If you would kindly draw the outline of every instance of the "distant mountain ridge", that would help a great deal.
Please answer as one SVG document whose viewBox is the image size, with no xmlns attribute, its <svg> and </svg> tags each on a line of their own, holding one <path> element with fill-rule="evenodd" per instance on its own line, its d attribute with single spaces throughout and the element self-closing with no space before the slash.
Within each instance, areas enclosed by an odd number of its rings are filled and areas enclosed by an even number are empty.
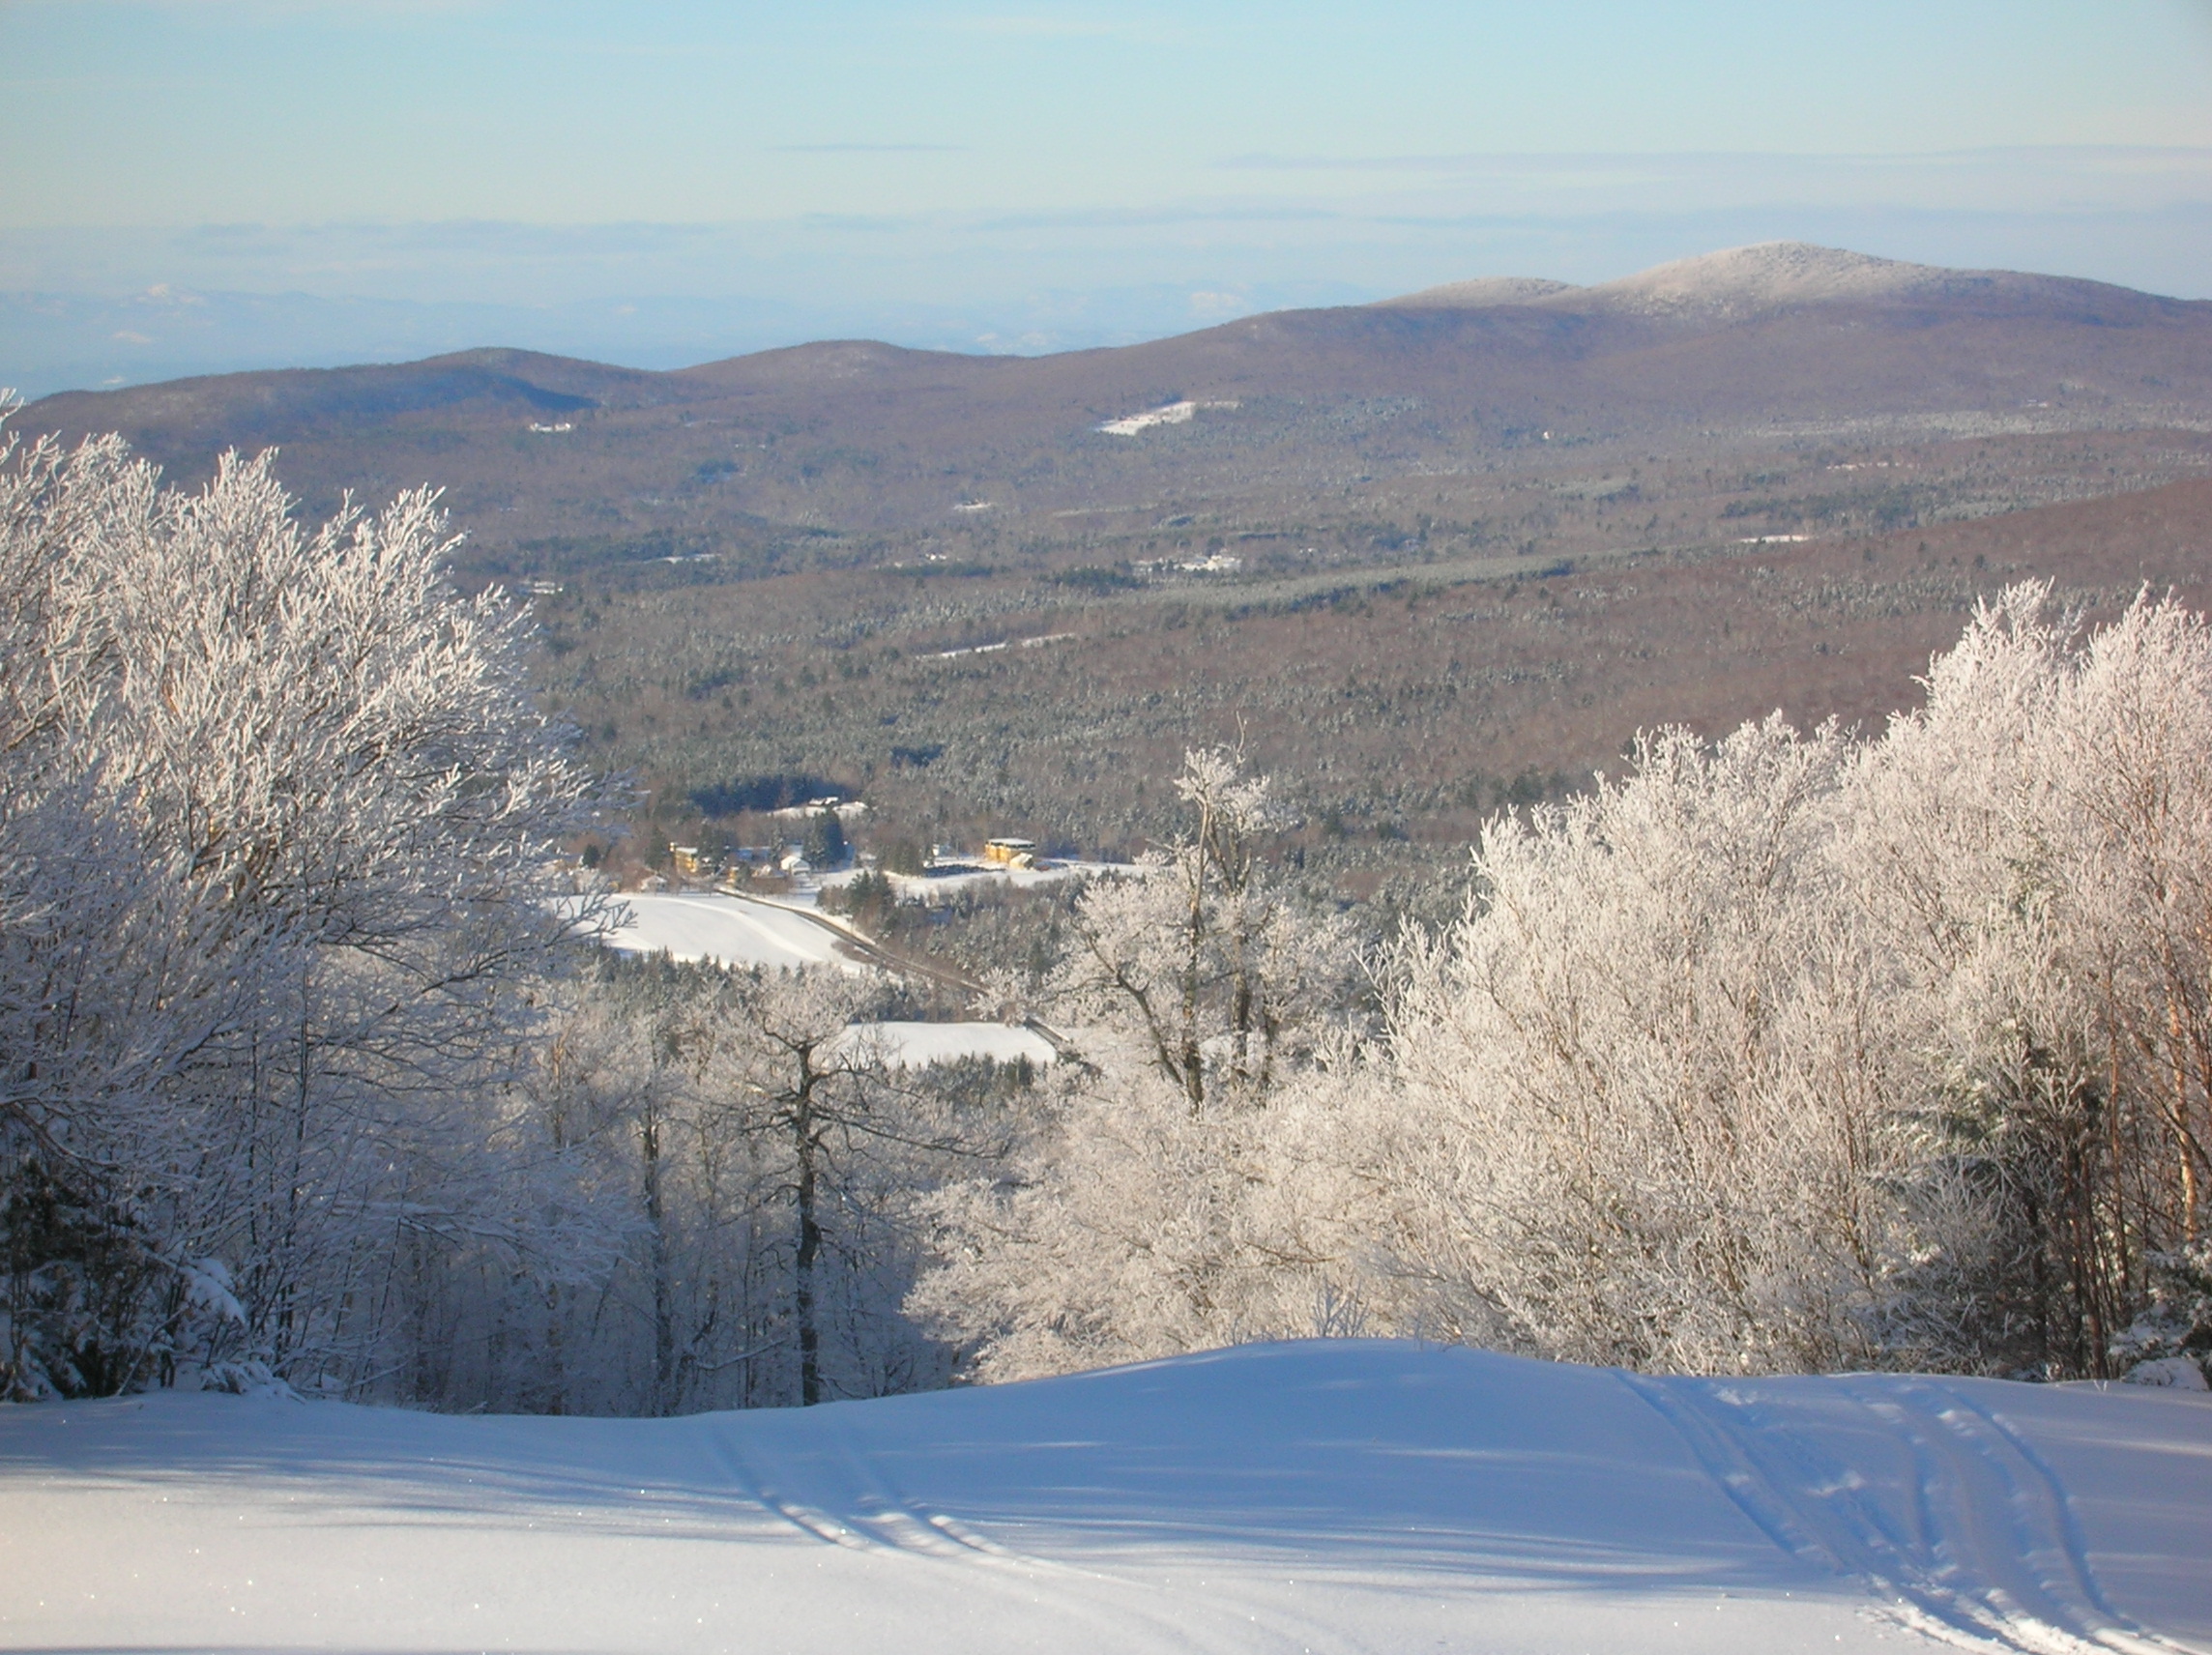
<svg viewBox="0 0 2212 1655">
<path fill-rule="evenodd" d="M 2212 306 L 2069 278 L 1924 266 L 1779 242 L 1706 254 L 1589 287 L 1518 277 L 1454 283 L 1374 305 L 1269 312 L 1147 343 L 1023 359 L 912 350 L 869 340 L 826 340 L 656 372 L 489 347 L 397 365 L 235 374 L 40 400 L 13 421 L 18 432 L 119 430 L 183 480 L 203 474 L 222 449 L 282 446 L 281 474 L 313 504 L 426 481 L 442 484 L 484 568 L 513 574 L 610 558 L 722 556 L 764 569 L 829 537 L 985 535 L 1017 518 L 1030 545 L 1073 544 L 1109 518 L 1134 526 L 1162 514 L 1218 517 L 1225 526 L 1311 523 L 1412 509 L 1381 495 L 1419 490 L 1421 479 L 1550 478 L 1568 464 L 1617 474 L 1645 457 L 1727 459 L 1833 431 L 1852 442 L 1949 442 L 2072 431 L 2212 430 Z M 1128 415 L 1188 401 L 1192 418 L 1130 428 Z"/>
<path fill-rule="evenodd" d="M 1240 738 L 1342 805 L 1342 857 L 1393 879 L 1406 833 L 1471 832 L 1483 811 L 1577 786 L 1637 729 L 1677 720 L 1713 733 L 1780 706 L 1803 720 L 1870 718 L 1899 705 L 1967 606 L 2025 573 L 2059 577 L 2066 599 L 2110 611 L 2146 583 L 2202 594 L 2212 528 L 2212 305 L 2022 273 L 1948 271 L 1787 244 L 1731 250 L 1587 287 L 1515 277 L 1458 283 L 1381 304 L 1276 311 L 1138 345 L 1031 358 L 978 357 L 836 338 L 656 372 L 493 347 L 393 365 L 227 375 L 36 402 L 10 422 L 18 433 L 121 431 L 178 482 L 193 483 L 226 448 L 280 447 L 276 472 L 309 513 L 435 483 L 460 531 L 456 575 L 521 585 L 536 604 L 548 703 L 574 717 L 593 764 L 642 775 L 670 801 L 743 779 L 804 772 L 857 785 L 920 841 L 1023 825 L 1134 849 L 1158 807 L 1143 787 L 1194 741 Z"/>
<path fill-rule="evenodd" d="M 1405 309 L 1435 308 L 1487 308 L 1499 305 L 1539 303 L 1554 296 L 1587 291 L 1563 281 L 1529 277 L 1486 277 L 1457 281 L 1377 302 L 1372 307 Z"/>
<path fill-rule="evenodd" d="M 1606 283 L 1584 287 L 1539 278 L 1496 277 L 1449 284 L 1380 302 L 1377 308 L 1484 308 L 1516 304 L 1571 313 L 1627 315 L 1731 323 L 1807 306 L 1995 304 L 2018 308 L 2045 305 L 2158 312 L 2190 304 L 2096 281 L 2002 271 L 1961 270 L 1898 261 L 1803 243 L 1777 242 L 1726 249 L 1672 262 Z"/>
</svg>

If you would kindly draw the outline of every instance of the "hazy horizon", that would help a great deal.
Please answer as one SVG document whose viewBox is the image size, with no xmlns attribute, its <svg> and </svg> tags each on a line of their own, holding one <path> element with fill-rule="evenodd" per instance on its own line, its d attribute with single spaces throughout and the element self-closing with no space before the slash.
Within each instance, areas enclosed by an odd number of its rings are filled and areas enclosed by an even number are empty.
<svg viewBox="0 0 2212 1655">
<path fill-rule="evenodd" d="M 0 382 L 32 392 L 250 367 L 401 359 L 496 343 L 660 367 L 833 335 L 934 348 L 1025 353 L 1130 342 L 1284 305 L 1361 302 L 1476 276 L 1533 276 L 1587 283 L 1729 245 L 1796 239 L 1925 263 L 2030 270 L 2212 298 L 2212 9 L 2191 0 L 2130 0 L 2088 16 L 2065 6 L 1881 5 L 1809 16 L 1734 4 L 1511 9 L 1409 1 L 1351 14 L 1327 5 L 1018 5 L 978 13 L 929 0 L 820 8 L 523 6 L 476 0 L 17 0 L 0 11 L 0 136 L 24 166 L 0 208 Z"/>
</svg>

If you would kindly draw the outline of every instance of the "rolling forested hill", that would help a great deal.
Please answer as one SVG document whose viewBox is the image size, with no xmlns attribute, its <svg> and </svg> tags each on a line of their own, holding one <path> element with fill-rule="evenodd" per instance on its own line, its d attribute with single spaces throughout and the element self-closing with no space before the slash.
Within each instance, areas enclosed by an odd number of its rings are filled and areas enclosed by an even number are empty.
<svg viewBox="0 0 2212 1655">
<path fill-rule="evenodd" d="M 45 399 L 16 416 L 22 432 L 117 430 L 188 482 L 226 448 L 279 447 L 281 475 L 310 508 L 434 481 L 465 535 L 459 575 L 531 583 L 548 637 L 543 684 L 584 726 L 598 761 L 639 769 L 669 831 L 703 830 L 690 798 L 751 776 L 805 772 L 864 792 L 917 839 L 998 825 L 1089 846 L 1133 843 L 1153 821 L 1143 778 L 1171 771 L 1183 743 L 1245 736 L 1260 760 L 1295 777 L 1317 851 L 1385 863 L 1397 834 L 1460 838 L 1498 802 L 1576 785 L 1639 727 L 1675 719 L 1713 729 L 1779 705 L 1799 717 L 1867 718 L 1897 702 L 1976 595 L 2026 571 L 2109 606 L 2144 579 L 2200 589 L 2212 452 L 2212 307 L 2059 277 L 1937 270 L 1782 244 L 1711 255 L 1592 288 L 1528 280 L 1464 283 L 1372 306 L 1275 313 L 1139 346 L 1030 359 L 967 357 L 830 341 L 657 374 L 489 348 L 407 365 L 248 374 Z"/>
</svg>

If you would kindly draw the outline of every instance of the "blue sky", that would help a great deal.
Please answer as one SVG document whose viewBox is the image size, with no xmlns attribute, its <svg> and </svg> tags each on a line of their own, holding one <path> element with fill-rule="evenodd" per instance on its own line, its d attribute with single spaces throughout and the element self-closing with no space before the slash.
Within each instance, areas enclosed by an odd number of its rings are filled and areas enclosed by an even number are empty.
<svg viewBox="0 0 2212 1655">
<path fill-rule="evenodd" d="M 0 377 L 62 340 L 84 361 L 160 344 L 162 305 L 199 304 L 203 353 L 392 354 L 467 326 L 627 361 L 850 331 L 972 349 L 1034 349 L 1172 331 L 1266 305 L 1371 297 L 1473 275 L 1529 274 L 1590 281 L 1708 247 L 1790 236 L 1936 262 L 2013 264 L 2212 297 L 2212 4 L 2204 0 L 1885 4 L 476 4 L 470 0 L 0 1 L 0 292 L 44 296 L 43 327 L 0 311 Z M 289 295 L 256 323 L 236 310 L 247 295 Z M 135 303 L 139 326 L 107 326 Z"/>
</svg>

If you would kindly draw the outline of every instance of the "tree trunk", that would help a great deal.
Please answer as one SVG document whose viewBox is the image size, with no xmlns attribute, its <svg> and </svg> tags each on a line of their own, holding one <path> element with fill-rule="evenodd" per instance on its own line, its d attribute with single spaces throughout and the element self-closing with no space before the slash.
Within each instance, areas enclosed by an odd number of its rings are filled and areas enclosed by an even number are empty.
<svg viewBox="0 0 2212 1655">
<path fill-rule="evenodd" d="M 821 1401 L 818 1330 L 815 1292 L 815 1274 L 821 1240 L 817 1217 L 816 1149 L 811 1118 L 811 1076 L 802 1081 L 794 1119 L 798 1174 L 797 1198 L 799 1228 L 799 1244 L 795 1262 L 795 1306 L 800 1356 L 801 1406 L 812 1407 Z"/>
<path fill-rule="evenodd" d="M 655 1415 L 666 1415 L 673 1409 L 676 1358 L 671 1254 L 666 1231 L 657 1111 L 649 1106 L 643 1119 L 644 1193 L 649 1231 L 650 1267 L 653 1287 L 655 1369 L 653 1410 Z"/>
</svg>

